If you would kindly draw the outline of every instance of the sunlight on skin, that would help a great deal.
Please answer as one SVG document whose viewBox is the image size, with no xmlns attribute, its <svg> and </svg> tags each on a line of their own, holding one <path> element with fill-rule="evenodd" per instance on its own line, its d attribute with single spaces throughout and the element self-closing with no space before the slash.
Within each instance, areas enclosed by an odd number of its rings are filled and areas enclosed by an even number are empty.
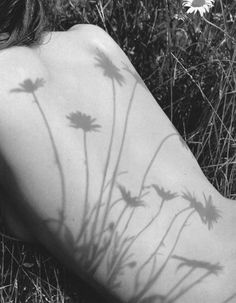
<svg viewBox="0 0 236 303">
<path fill-rule="evenodd" d="M 31 63 L 36 69 L 19 72 L 13 80 L 6 84 L 2 99 L 7 98 L 7 102 L 2 102 L 0 115 L 3 126 L 0 130 L 1 142 L 1 160 L 9 164 L 9 179 L 17 189 L 13 189 L 1 179 L 2 187 L 7 191 L 12 190 L 11 196 L 25 224 L 30 227 L 36 238 L 69 267 L 84 278 L 104 287 L 125 302 L 135 303 L 212 302 L 220 303 L 233 301 L 235 291 L 236 269 L 235 224 L 235 205 L 220 195 L 206 179 L 188 148 L 152 97 L 124 54 L 107 35 L 97 28 L 90 27 L 90 43 L 87 39 L 87 30 L 82 26 L 78 33 L 80 42 L 75 51 L 81 55 L 71 60 L 60 43 L 65 64 L 56 65 L 53 55 L 58 42 L 66 38 L 57 32 L 48 44 L 42 45 L 36 53 L 43 62 L 50 62 L 50 74 L 46 73 L 32 57 Z M 67 40 L 71 41 L 77 31 L 67 32 Z"/>
</svg>

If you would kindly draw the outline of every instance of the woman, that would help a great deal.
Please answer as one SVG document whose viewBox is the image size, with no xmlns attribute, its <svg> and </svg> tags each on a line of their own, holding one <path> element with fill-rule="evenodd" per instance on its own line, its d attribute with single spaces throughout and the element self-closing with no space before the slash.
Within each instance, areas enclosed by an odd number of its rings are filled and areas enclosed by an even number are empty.
<svg viewBox="0 0 236 303">
<path fill-rule="evenodd" d="M 1 2 L 1 26 L 2 36 L 0 56 L 1 69 L 0 74 L 1 83 L 0 98 L 1 205 L 8 225 L 17 236 L 41 243 L 69 268 L 95 287 L 112 294 L 123 302 L 146 302 L 219 303 L 236 301 L 236 242 L 236 207 L 233 201 L 223 198 L 206 179 L 193 156 L 149 92 L 125 55 L 112 39 L 100 28 L 90 25 L 76 25 L 66 32 L 46 32 L 44 8 L 40 0 L 10 0 Z"/>
</svg>

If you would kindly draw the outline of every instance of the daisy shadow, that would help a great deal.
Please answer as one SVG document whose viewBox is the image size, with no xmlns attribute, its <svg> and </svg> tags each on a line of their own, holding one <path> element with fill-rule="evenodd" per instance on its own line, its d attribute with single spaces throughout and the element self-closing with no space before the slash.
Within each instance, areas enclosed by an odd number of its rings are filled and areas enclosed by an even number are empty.
<svg viewBox="0 0 236 303">
<path fill-rule="evenodd" d="M 205 224 L 207 224 L 209 230 L 213 228 L 214 223 L 218 223 L 218 220 L 222 217 L 220 213 L 221 213 L 219 209 L 216 208 L 216 205 L 215 207 L 212 200 L 212 196 L 210 194 L 208 198 L 207 198 L 204 193 L 205 207 Z"/>
<path fill-rule="evenodd" d="M 125 82 L 123 75 L 122 75 L 120 70 L 105 53 L 98 49 L 97 48 L 95 59 L 96 63 L 95 66 L 102 69 L 103 73 L 104 76 L 109 78 L 114 81 L 116 81 L 121 87 Z"/>
<path fill-rule="evenodd" d="M 139 197 L 133 196 L 132 196 L 130 191 L 125 188 L 124 186 L 120 185 L 118 185 L 118 187 L 119 189 L 123 200 L 126 202 L 127 206 L 132 208 L 141 207 L 145 206 L 144 200 L 143 202 Z"/>
<path fill-rule="evenodd" d="M 163 188 L 164 187 L 160 187 L 156 184 L 153 184 L 152 186 L 156 192 L 163 200 L 168 201 L 173 199 L 179 196 L 178 195 L 176 192 L 171 192 L 169 189 L 168 191 Z"/>
<path fill-rule="evenodd" d="M 188 191 L 186 191 L 186 192 L 182 194 L 182 198 L 189 202 L 190 203 L 190 207 L 194 209 L 199 215 L 203 223 L 205 222 L 205 216 L 204 205 L 196 199 L 194 193 L 192 194 Z"/>
<path fill-rule="evenodd" d="M 96 119 L 95 118 L 91 118 L 91 116 L 84 114 L 79 111 L 78 111 L 70 113 L 68 116 L 66 116 L 70 121 L 70 127 L 72 127 L 76 129 L 80 129 L 84 131 L 85 132 L 90 132 L 94 131 L 95 132 L 99 131 L 98 129 L 102 127 L 100 125 L 95 123 Z"/>
<path fill-rule="evenodd" d="M 181 256 L 175 255 L 173 255 L 172 258 L 173 259 L 180 261 L 180 263 L 177 268 L 177 270 L 178 270 L 184 267 L 189 267 L 193 269 L 203 269 L 207 271 L 212 274 L 217 275 L 223 270 L 223 266 L 222 266 L 218 263 L 212 263 L 200 260 L 190 259 Z"/>
<path fill-rule="evenodd" d="M 20 92 L 26 93 L 30 93 L 32 94 L 40 88 L 44 86 L 45 82 L 46 81 L 42 78 L 38 78 L 33 82 L 30 78 L 26 79 L 21 83 L 19 83 L 19 87 L 14 89 L 10 90 L 10 92 L 17 93 L 22 93 Z"/>
<path fill-rule="evenodd" d="M 123 70 L 127 72 L 135 79 L 137 83 L 141 85 L 143 88 L 147 89 L 147 88 L 144 82 L 137 72 L 129 67 L 126 63 L 123 62 Z"/>
<path fill-rule="evenodd" d="M 207 197 L 203 193 L 205 205 L 197 200 L 195 196 L 189 192 L 187 190 L 186 192 L 182 194 L 182 197 L 190 203 L 190 207 L 194 209 L 199 215 L 203 223 L 207 225 L 209 230 L 213 228 L 214 223 L 217 223 L 218 221 L 221 217 L 220 210 L 213 204 L 212 197 L 210 194 L 207 199 Z"/>
</svg>

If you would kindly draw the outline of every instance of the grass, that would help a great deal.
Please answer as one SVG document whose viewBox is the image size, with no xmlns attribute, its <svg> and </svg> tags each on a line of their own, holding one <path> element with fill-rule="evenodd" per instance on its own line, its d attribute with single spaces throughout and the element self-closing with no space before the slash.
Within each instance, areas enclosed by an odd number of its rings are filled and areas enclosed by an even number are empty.
<svg viewBox="0 0 236 303">
<path fill-rule="evenodd" d="M 69 303 L 76 302 L 81 303 L 88 302 L 92 303 L 99 302 L 102 298 L 76 277 L 71 274 L 52 257 L 40 247 L 15 240 L 6 238 L 3 234 L 7 233 L 2 225 L 2 233 L 0 236 L 0 248 L 1 252 L 0 271 L 0 302 L 5 303 L 9 302 L 23 303 L 27 302 L 32 303 L 48 302 L 52 303 L 57 302 Z"/>
<path fill-rule="evenodd" d="M 235 123 L 236 111 L 236 79 L 235 75 L 236 61 L 235 35 L 236 31 L 236 4 L 234 0 L 218 0 L 212 11 L 203 18 L 194 17 L 186 14 L 182 7 L 180 0 L 103 0 L 53 0 L 51 4 L 51 12 L 50 19 L 56 30 L 65 30 L 77 23 L 90 23 L 99 25 L 103 28 L 113 37 L 126 53 L 144 80 L 146 84 L 156 99 L 188 144 L 210 182 L 225 196 L 236 199 L 236 127 Z M 1 235 L 0 284 L 0 302 L 101 302 L 95 297 L 87 296 L 92 291 L 86 289 L 85 285 L 81 282 L 76 281 L 77 287 L 73 286 L 75 279 L 59 264 L 50 256 L 40 248 L 13 240 Z M 0 221 L 2 233 L 7 233 Z"/>
</svg>

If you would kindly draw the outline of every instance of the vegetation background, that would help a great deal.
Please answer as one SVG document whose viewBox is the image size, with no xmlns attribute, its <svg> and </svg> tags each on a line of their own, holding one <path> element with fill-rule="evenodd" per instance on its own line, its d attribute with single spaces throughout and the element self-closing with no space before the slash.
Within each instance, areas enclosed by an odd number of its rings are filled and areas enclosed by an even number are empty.
<svg viewBox="0 0 236 303">
<path fill-rule="evenodd" d="M 186 14 L 186 10 L 182 6 L 182 0 L 56 0 L 48 1 L 47 0 L 50 24 L 57 30 L 66 30 L 76 23 L 90 23 L 98 25 L 106 30 L 127 54 L 133 64 L 160 105 L 188 144 L 210 182 L 224 195 L 232 199 L 236 199 L 236 54 L 236 0 L 217 0 L 212 10 L 203 16 Z M 2 225 L 2 233 L 0 237 L 0 302 L 105 302 L 92 295 L 90 289 L 70 275 L 48 254 L 37 247 L 23 243 L 6 236 L 7 232 Z"/>
</svg>

